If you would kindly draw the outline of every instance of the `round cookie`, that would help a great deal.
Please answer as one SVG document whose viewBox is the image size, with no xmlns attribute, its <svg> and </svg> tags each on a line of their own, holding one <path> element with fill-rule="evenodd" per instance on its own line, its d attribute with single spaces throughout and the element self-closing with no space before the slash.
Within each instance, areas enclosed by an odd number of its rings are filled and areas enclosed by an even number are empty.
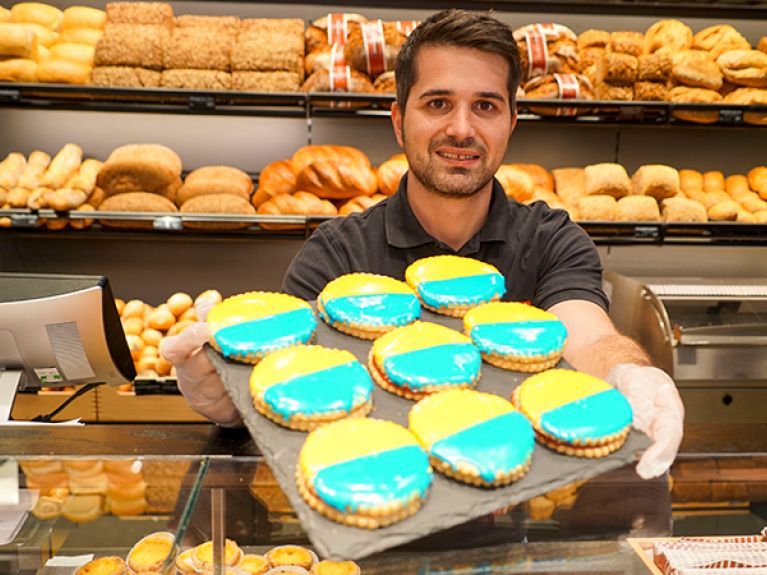
<svg viewBox="0 0 767 575">
<path fill-rule="evenodd" d="M 527 304 L 515 302 L 492 302 L 472 308 L 464 317 L 464 330 L 478 348 L 484 360 L 491 364 L 504 369 L 523 372 L 537 372 L 554 367 L 560 359 L 567 334 L 564 324 L 553 314 Z"/>
<path fill-rule="evenodd" d="M 384 420 L 366 418 L 362 419 L 345 419 L 322 426 L 309 434 L 300 452 L 296 475 L 298 489 L 312 508 L 334 521 L 362 528 L 374 529 L 400 521 L 413 514 L 419 509 L 432 481 L 432 473 L 427 455 L 411 432 L 398 424 Z"/>
<path fill-rule="evenodd" d="M 374 339 L 395 328 L 411 323 L 420 317 L 420 303 L 411 288 L 405 283 L 390 277 L 366 273 L 354 273 L 343 275 L 329 282 L 318 296 L 317 304 L 320 317 L 327 323 L 336 329 L 350 335 L 364 339 Z"/>
<path fill-rule="evenodd" d="M 506 485 L 522 477 L 529 469 L 534 448 L 534 432 L 528 420 L 507 400 L 497 395 L 470 390 L 461 389 L 442 392 L 429 396 L 415 404 L 409 414 L 409 428 L 429 453 L 432 467 L 450 477 L 469 484 L 487 487 Z"/>
<path fill-rule="evenodd" d="M 420 399 L 427 395 L 448 389 L 474 387 L 480 378 L 481 358 L 479 352 L 468 337 L 456 331 L 438 324 L 420 321 L 392 331 L 375 340 L 370 352 L 368 366 L 374 381 L 385 390 L 408 399 Z"/>
<path fill-rule="evenodd" d="M 531 421 L 538 440 L 547 447 L 564 454 L 592 458 L 605 456 L 622 447 L 629 433 L 633 417 L 631 406 L 622 394 L 603 380 L 581 372 L 562 369 L 552 369 L 529 377 L 514 390 L 512 398 L 514 405 Z"/>
<path fill-rule="evenodd" d="M 441 314 L 460 318 L 470 309 L 479 304 L 500 299 L 506 293 L 505 278 L 494 266 L 474 259 L 451 255 L 442 255 L 420 259 L 408 266 L 405 272 L 406 283 L 416 292 L 424 307 Z"/>
<path fill-rule="evenodd" d="M 309 343 L 316 332 L 317 321 L 311 306 L 305 301 L 287 294 L 268 292 L 249 292 L 227 298 L 213 307 L 206 318 L 211 333 L 210 344 L 227 358 L 246 363 L 257 363 L 267 354 L 289 346 Z"/>
<path fill-rule="evenodd" d="M 250 377 L 249 386 L 255 408 L 262 414 L 279 425 L 293 429 L 305 431 L 312 430 L 320 425 L 346 417 L 364 417 L 371 410 L 373 383 L 366 369 L 351 352 L 313 345 L 291 347 L 270 354 L 254 367 Z"/>
</svg>

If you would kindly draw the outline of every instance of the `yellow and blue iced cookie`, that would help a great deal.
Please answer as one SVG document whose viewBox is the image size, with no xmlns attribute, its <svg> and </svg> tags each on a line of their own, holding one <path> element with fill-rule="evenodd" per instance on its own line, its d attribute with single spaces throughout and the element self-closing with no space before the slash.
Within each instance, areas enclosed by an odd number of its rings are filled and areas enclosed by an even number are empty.
<svg viewBox="0 0 767 575">
<path fill-rule="evenodd" d="M 311 307 L 306 301 L 286 294 L 269 292 L 249 292 L 227 298 L 213 307 L 206 318 L 211 334 L 210 344 L 225 357 L 246 363 L 257 363 L 267 354 L 291 346 L 309 343 L 313 337 L 317 326 L 317 320 Z"/>
<path fill-rule="evenodd" d="M 428 456 L 409 430 L 393 422 L 376 419 L 364 418 L 340 420 L 320 427 L 309 434 L 300 452 L 296 475 L 297 485 L 300 493 L 312 508 L 334 521 L 362 528 L 376 529 L 402 520 L 418 511 L 433 480 Z"/>
<path fill-rule="evenodd" d="M 623 395 L 603 380 L 581 372 L 562 369 L 553 369 L 530 376 L 514 390 L 512 398 L 514 405 L 531 421 L 538 440 L 544 445 L 558 452 L 569 455 L 593 458 L 606 456 L 623 445 L 629 433 L 633 416 L 631 407 Z"/>
<path fill-rule="evenodd" d="M 522 477 L 529 469 L 534 448 L 534 432 L 528 420 L 507 400 L 497 395 L 462 389 L 441 392 L 425 398 L 415 404 L 409 413 L 409 427 L 427 451 L 432 465 L 437 471 L 465 483 L 487 487 L 506 485 Z"/>
<path fill-rule="evenodd" d="M 346 417 L 364 417 L 371 411 L 373 383 L 366 369 L 351 352 L 314 345 L 290 347 L 270 354 L 255 366 L 251 374 L 249 385 L 255 408 L 262 414 L 279 425 L 297 430 L 308 431 L 326 423 Z"/>
<path fill-rule="evenodd" d="M 554 367 L 560 359 L 567 334 L 564 324 L 553 314 L 527 304 L 515 302 L 492 302 L 472 308 L 464 317 L 464 330 L 478 348 L 484 360 L 503 369 L 524 372 L 537 372 Z"/>
<path fill-rule="evenodd" d="M 480 304 L 500 299 L 506 292 L 505 278 L 494 266 L 474 259 L 451 255 L 442 255 L 420 259 L 408 266 L 405 272 L 406 283 L 415 291 L 425 308 L 441 314 L 461 318 L 469 309 Z"/>
<path fill-rule="evenodd" d="M 449 389 L 474 387 L 480 378 L 481 356 L 469 338 L 459 332 L 435 323 L 420 321 L 394 330 L 375 340 L 370 352 L 368 366 L 374 381 L 385 390 L 408 399 L 420 399 L 430 394 Z"/>
<path fill-rule="evenodd" d="M 337 330 L 362 339 L 374 339 L 395 328 L 409 324 L 420 318 L 420 302 L 410 287 L 403 282 L 387 276 L 367 273 L 354 273 L 343 275 L 329 282 L 318 296 L 317 304 L 320 317 Z"/>
</svg>

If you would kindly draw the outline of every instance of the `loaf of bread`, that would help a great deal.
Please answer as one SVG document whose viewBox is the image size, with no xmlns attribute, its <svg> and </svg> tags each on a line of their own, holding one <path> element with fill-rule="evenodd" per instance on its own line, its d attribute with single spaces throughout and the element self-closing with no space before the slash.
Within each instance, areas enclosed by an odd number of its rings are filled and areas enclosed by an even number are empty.
<svg viewBox="0 0 767 575">
<path fill-rule="evenodd" d="M 633 85 L 619 85 L 606 82 L 596 84 L 595 93 L 596 99 L 601 100 L 626 101 L 630 101 L 634 99 L 634 94 Z"/>
<path fill-rule="evenodd" d="M 232 70 L 270 71 L 279 70 L 295 72 L 302 77 L 304 72 L 304 62 L 303 21 L 296 19 L 250 19 L 243 21 L 238 35 L 232 47 Z"/>
<path fill-rule="evenodd" d="M 66 60 L 82 64 L 91 67 L 93 66 L 95 48 L 89 44 L 66 42 L 58 42 L 50 48 L 49 57 L 55 59 Z"/>
<path fill-rule="evenodd" d="M 174 29 L 189 28 L 200 28 L 212 31 L 221 31 L 229 35 L 235 36 L 240 32 L 241 22 L 240 18 L 236 16 L 211 16 L 189 15 L 182 15 L 174 18 Z"/>
<path fill-rule="evenodd" d="M 105 28 L 104 33 L 96 46 L 94 62 L 98 66 L 132 66 L 158 70 L 162 70 L 164 53 L 170 39 L 169 28 L 161 25 L 129 24 L 114 24 L 110 22 Z"/>
<path fill-rule="evenodd" d="M 21 58 L 10 58 L 4 60 L 0 57 L 0 81 L 16 82 L 33 83 L 38 81 L 38 65 L 37 60 Z"/>
<path fill-rule="evenodd" d="M 495 177 L 501 184 L 508 198 L 512 198 L 520 202 L 524 202 L 532 198 L 534 190 L 536 186 L 534 179 L 525 170 L 508 164 L 502 164 L 496 172 Z"/>
<path fill-rule="evenodd" d="M 379 165 L 377 172 L 378 188 L 380 193 L 389 196 L 394 194 L 397 190 L 403 176 L 407 171 L 409 167 L 407 159 L 405 155 L 401 153 L 393 156 Z"/>
<path fill-rule="evenodd" d="M 330 199 L 349 199 L 359 195 L 371 195 L 375 193 L 378 187 L 376 174 L 368 164 L 347 160 L 319 160 L 313 162 L 297 173 L 296 186 L 299 190 L 311 192 L 321 198 Z"/>
<path fill-rule="evenodd" d="M 767 54 L 757 50 L 733 50 L 724 53 L 716 60 L 723 74 L 725 79 L 734 84 L 756 88 L 767 88 Z"/>
<path fill-rule="evenodd" d="M 182 168 L 181 160 L 175 152 L 169 148 L 158 144 L 131 144 L 114 149 L 103 166 L 97 178 L 97 185 L 104 190 L 107 196 L 112 196 L 123 193 L 140 191 L 173 196 L 180 186 L 180 176 Z"/>
<path fill-rule="evenodd" d="M 353 69 L 347 66 L 346 68 L 329 70 L 319 70 L 307 78 L 299 90 L 306 92 L 340 92 L 363 93 L 374 93 L 375 89 L 368 76 Z M 361 105 L 367 105 L 364 101 Z"/>
<path fill-rule="evenodd" d="M 672 77 L 676 81 L 687 86 L 701 88 L 716 91 L 720 89 L 723 81 L 722 74 L 716 62 L 707 52 L 699 50 L 685 50 L 673 54 L 671 58 L 672 64 Z"/>
<path fill-rule="evenodd" d="M 24 171 L 18 179 L 15 185 L 21 188 L 32 190 L 39 186 L 43 175 L 50 163 L 51 158 L 47 153 L 40 151 L 33 151 L 29 156 Z M 0 183 L 1 188 L 3 183 Z"/>
<path fill-rule="evenodd" d="M 176 69 L 162 70 L 160 80 L 160 86 L 168 88 L 176 88 L 202 90 L 232 90 L 232 75 L 228 72 L 215 69 L 213 70 L 191 69 Z"/>
<path fill-rule="evenodd" d="M 337 209 L 330 201 L 321 199 L 312 193 L 301 191 L 290 194 L 280 194 L 261 204 L 257 209 L 258 215 L 293 215 L 316 216 L 337 216 Z M 263 223 L 259 225 L 265 229 L 290 229 L 303 228 L 304 224 L 277 224 Z"/>
<path fill-rule="evenodd" d="M 576 205 L 580 199 L 586 195 L 585 174 L 584 169 L 580 168 L 561 168 L 552 170 L 552 174 L 555 184 L 555 190 L 558 196 L 567 204 Z"/>
<path fill-rule="evenodd" d="M 634 84 L 634 99 L 638 101 L 666 101 L 668 96 L 668 90 L 664 82 L 646 81 L 639 81 Z"/>
<path fill-rule="evenodd" d="M 708 219 L 706 208 L 699 202 L 686 198 L 677 197 L 667 199 L 662 202 L 662 220 L 669 222 L 698 222 L 705 223 Z"/>
<path fill-rule="evenodd" d="M 615 197 L 607 195 L 593 195 L 584 197 L 579 200 L 577 205 L 581 221 L 614 221 L 617 215 L 617 202 Z"/>
<path fill-rule="evenodd" d="M 106 10 L 107 22 L 112 23 L 152 25 L 159 25 L 170 28 L 173 24 L 173 10 L 170 4 L 157 2 L 111 2 L 106 5 Z"/>
<path fill-rule="evenodd" d="M 239 195 L 234 195 L 226 193 L 198 194 L 184 202 L 180 209 L 180 213 L 236 214 L 250 216 L 256 215 L 256 210 L 247 199 Z M 229 230 L 245 228 L 249 226 L 249 222 L 202 222 L 184 221 L 183 226 L 192 229 L 223 230 Z"/>
<path fill-rule="evenodd" d="M 64 28 L 59 35 L 58 40 L 60 42 L 69 42 L 85 44 L 95 47 L 103 35 L 103 29 L 90 28 L 84 27 L 80 27 L 76 28 Z"/>
<path fill-rule="evenodd" d="M 530 24 L 517 29 L 513 32 L 520 54 L 520 63 L 523 83 L 535 77 L 556 73 L 576 73 L 578 69 L 578 54 L 577 37 L 571 29 L 556 23 L 550 24 Z"/>
<path fill-rule="evenodd" d="M 70 6 L 64 10 L 61 25 L 62 29 L 79 28 L 101 29 L 105 26 L 106 20 L 106 15 L 105 11 L 95 8 L 84 6 Z"/>
<path fill-rule="evenodd" d="M 652 81 L 663 82 L 667 81 L 671 74 L 672 68 L 672 60 L 670 55 L 664 51 L 652 54 L 643 54 L 638 57 L 638 64 L 637 79 L 641 81 Z"/>
<path fill-rule="evenodd" d="M 259 186 L 252 200 L 253 205 L 257 207 L 275 195 L 294 192 L 296 188 L 296 175 L 293 168 L 293 162 L 289 159 L 278 160 L 267 165 L 261 172 L 259 176 Z"/>
<path fill-rule="evenodd" d="M 10 10 L 13 21 L 20 23 L 31 23 L 40 25 L 55 31 L 60 29 L 63 16 L 62 11 L 56 7 L 38 2 L 20 2 L 13 5 Z"/>
<path fill-rule="evenodd" d="M 329 145 L 308 145 L 302 147 L 295 151 L 291 159 L 293 169 L 296 174 L 300 173 L 304 168 L 316 161 L 320 160 L 349 161 L 371 167 L 370 159 L 360 150 L 351 146 Z"/>
<path fill-rule="evenodd" d="M 24 172 L 27 164 L 25 156 L 22 153 L 12 152 L 0 163 L 0 188 L 7 190 L 16 187 L 18 181 Z"/>
<path fill-rule="evenodd" d="M 227 72 L 231 71 L 231 52 L 235 37 L 233 33 L 228 33 L 226 28 L 217 28 L 209 29 L 191 26 L 187 27 L 174 28 L 169 38 L 168 44 L 163 53 L 163 66 L 167 69 L 191 69 L 218 70 Z"/>
<path fill-rule="evenodd" d="M 654 23 L 649 27 L 645 33 L 645 41 L 646 49 L 650 54 L 658 52 L 665 53 L 676 51 L 689 49 L 692 45 L 692 31 L 689 26 L 678 20 L 672 19 L 665 19 Z"/>
<path fill-rule="evenodd" d="M 677 103 L 717 103 L 722 101 L 722 96 L 716 92 L 712 90 L 701 88 L 692 88 L 684 86 L 677 86 L 669 90 L 668 95 L 669 101 Z M 707 124 L 717 122 L 719 117 L 718 111 L 699 111 L 674 109 L 671 114 L 677 118 L 688 121 Z"/>
<path fill-rule="evenodd" d="M 640 166 L 632 176 L 632 194 L 649 196 L 659 201 L 666 198 L 670 198 L 678 195 L 681 190 L 680 179 L 678 171 L 670 166 L 653 164 Z"/>
<path fill-rule="evenodd" d="M 174 213 L 178 211 L 174 203 L 169 199 L 155 193 L 139 192 L 130 192 L 111 196 L 106 198 L 99 207 L 99 211 L 120 212 L 118 211 L 133 212 Z M 117 220 L 107 219 L 100 222 L 104 225 L 113 227 L 143 229 L 150 229 L 154 226 L 152 221 L 130 220 Z"/>
<path fill-rule="evenodd" d="M 607 47 L 609 53 L 618 53 L 630 55 L 637 57 L 645 52 L 645 39 L 643 33 L 636 31 L 624 31 L 611 32 L 610 41 Z"/>
<path fill-rule="evenodd" d="M 81 190 L 86 193 L 86 197 L 90 196 L 94 191 L 96 187 L 96 180 L 101 168 L 104 164 L 100 161 L 95 159 L 86 159 L 81 164 L 78 172 L 67 182 L 67 186 L 73 189 Z"/>
<path fill-rule="evenodd" d="M 615 217 L 616 221 L 634 221 L 638 222 L 645 221 L 660 221 L 660 211 L 657 201 L 651 196 L 631 195 L 619 199 L 616 206 Z"/>
<path fill-rule="evenodd" d="M 15 57 L 33 60 L 38 59 L 38 43 L 35 35 L 30 28 L 24 25 L 16 23 L 0 23 L 0 57 Z"/>
<path fill-rule="evenodd" d="M 85 84 L 89 84 L 92 70 L 90 65 L 68 60 L 53 58 L 49 58 L 39 62 L 37 70 L 38 81 L 48 83 Z"/>
<path fill-rule="evenodd" d="M 301 86 L 302 75 L 296 72 L 288 71 L 268 71 L 264 72 L 254 71 L 234 71 L 232 74 L 232 90 L 239 91 L 278 92 L 298 92 Z"/>
<path fill-rule="evenodd" d="M 347 65 L 360 72 L 365 73 L 374 78 L 388 70 L 394 70 L 397 56 L 407 37 L 405 33 L 400 30 L 394 22 L 382 22 L 380 19 L 363 23 L 351 29 L 344 47 L 344 55 Z"/>
<path fill-rule="evenodd" d="M 41 186 L 48 187 L 55 190 L 64 187 L 72 176 L 78 173 L 82 162 L 82 149 L 76 144 L 69 143 L 64 146 L 56 155 L 52 160 L 46 171 L 43 175 L 40 182 Z"/>
<path fill-rule="evenodd" d="M 749 88 L 740 88 L 731 92 L 724 97 L 723 103 L 732 104 L 755 105 L 767 105 L 767 89 Z M 752 112 L 746 111 L 743 115 L 743 120 L 747 123 L 758 125 L 767 125 L 767 113 L 763 112 Z"/>
<path fill-rule="evenodd" d="M 238 196 L 247 202 L 253 189 L 253 182 L 249 175 L 237 167 L 220 166 L 207 166 L 196 169 L 189 173 L 176 195 L 176 204 L 183 207 L 189 201 L 197 196 L 206 195 L 226 194 Z"/>
<path fill-rule="evenodd" d="M 367 22 L 367 18 L 359 14 L 353 13 L 333 13 L 317 19 L 312 22 L 305 32 L 305 42 L 307 53 L 336 43 L 345 44 L 351 31 L 359 27 L 361 23 Z"/>
<path fill-rule="evenodd" d="M 580 100 L 592 100 L 594 96 L 591 82 L 586 76 L 579 74 L 552 74 L 533 78 L 524 84 L 524 89 L 526 98 L 535 99 Z M 550 108 L 530 107 L 531 111 L 540 115 L 573 115 L 590 112 L 588 108 Z"/>
<path fill-rule="evenodd" d="M 394 71 L 386 71 L 378 76 L 374 81 L 373 85 L 375 92 L 383 94 L 396 94 L 396 76 Z M 389 108 L 388 103 L 379 103 L 379 105 Z"/>
<path fill-rule="evenodd" d="M 725 52 L 732 50 L 749 50 L 751 47 L 747 39 L 732 26 L 727 24 L 711 26 L 701 30 L 693 36 L 692 43 L 692 48 L 697 50 L 706 51 L 715 59 Z"/>
<path fill-rule="evenodd" d="M 614 163 L 600 163 L 588 166 L 584 169 L 585 179 L 585 191 L 586 195 L 608 195 L 618 199 L 631 193 L 631 181 L 625 169 L 622 165 Z"/>
<path fill-rule="evenodd" d="M 725 200 L 708 208 L 708 216 L 711 221 L 734 221 L 736 220 L 741 209 L 741 205 L 733 200 Z"/>
<path fill-rule="evenodd" d="M 387 198 L 387 196 L 382 194 L 375 194 L 371 196 L 358 196 L 348 201 L 339 208 L 339 215 L 346 216 L 352 213 L 361 212 L 366 210 L 381 201 Z"/>
<path fill-rule="evenodd" d="M 162 76 L 160 71 L 137 67 L 123 66 L 98 66 L 93 69 L 91 77 L 91 83 L 96 86 L 115 87 L 140 87 L 155 88 L 160 86 Z"/>
</svg>

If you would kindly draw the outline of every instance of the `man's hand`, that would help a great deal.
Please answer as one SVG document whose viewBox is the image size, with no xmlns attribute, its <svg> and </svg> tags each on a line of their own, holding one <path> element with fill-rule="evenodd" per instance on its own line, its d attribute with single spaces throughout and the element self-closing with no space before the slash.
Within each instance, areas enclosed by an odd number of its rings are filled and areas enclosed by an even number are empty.
<svg viewBox="0 0 767 575">
<path fill-rule="evenodd" d="M 637 474 L 645 480 L 662 475 L 670 466 L 675 458 L 683 436 L 684 407 L 676 387 L 671 377 L 658 368 L 628 364 L 619 364 L 612 369 L 606 379 L 627 398 L 633 410 L 633 426 L 648 435 L 654 442 L 643 454 L 636 468 Z"/>
<path fill-rule="evenodd" d="M 238 412 L 228 395 L 217 373 L 201 347 L 209 340 L 209 329 L 205 322 L 196 322 L 178 335 L 165 338 L 161 343 L 160 350 L 161 355 L 174 365 L 179 389 L 192 409 L 222 426 L 230 427 L 239 425 L 243 422 Z M 198 308 L 198 315 L 204 318 L 207 314 L 207 309 L 201 314 Z"/>
</svg>

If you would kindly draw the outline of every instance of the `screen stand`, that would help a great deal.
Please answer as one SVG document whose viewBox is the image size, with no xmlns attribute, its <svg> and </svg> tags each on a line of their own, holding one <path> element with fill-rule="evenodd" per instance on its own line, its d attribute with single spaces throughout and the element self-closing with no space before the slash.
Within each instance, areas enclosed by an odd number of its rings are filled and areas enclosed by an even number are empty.
<svg viewBox="0 0 767 575">
<path fill-rule="evenodd" d="M 0 372 L 0 424 L 9 421 L 11 411 L 15 398 L 16 394 L 23 372 L 19 370 L 5 370 Z"/>
</svg>

